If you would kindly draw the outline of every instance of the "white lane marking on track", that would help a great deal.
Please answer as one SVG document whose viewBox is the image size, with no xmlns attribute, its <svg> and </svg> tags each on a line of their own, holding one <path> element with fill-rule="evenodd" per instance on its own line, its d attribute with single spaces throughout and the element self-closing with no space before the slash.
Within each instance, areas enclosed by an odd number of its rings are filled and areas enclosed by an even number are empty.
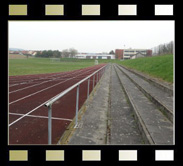
<svg viewBox="0 0 183 166">
<path fill-rule="evenodd" d="M 72 74 L 74 71 L 74 73 L 77 72 L 81 72 L 85 69 L 77 69 L 79 70 L 70 71 L 59 73 L 52 75 L 49 73 L 49 76 L 45 77 L 42 76 L 36 79 L 30 80 L 32 78 L 27 77 L 25 77 L 29 79 L 27 80 L 28 79 L 23 79 L 28 81 L 24 82 L 22 82 L 14 84 L 8 87 L 12 87 L 18 85 L 30 83 L 36 80 L 37 81 L 38 80 L 47 79 L 51 79 L 51 78 L 59 75 L 64 76 L 66 74 Z M 93 67 L 88 67 L 91 68 Z"/>
<path fill-rule="evenodd" d="M 63 73 L 65 72 L 55 74 L 53 75 L 49 74 L 49 76 L 45 77 L 42 76 L 36 79 L 34 79 L 32 80 L 31 78 L 27 77 L 27 79 L 23 79 L 27 82 L 22 82 L 14 84 L 11 86 L 8 87 L 12 87 L 17 85 L 26 84 L 32 82 L 36 80 L 37 82 L 37 80 L 48 79 L 58 75 L 61 75 L 71 73 L 71 71 L 69 72 L 67 72 Z M 76 71 L 78 71 L 77 69 Z M 31 79 L 31 80 L 30 81 L 30 79 Z"/>
<path fill-rule="evenodd" d="M 29 86 L 25 87 L 21 89 L 19 89 L 9 92 L 9 94 L 13 93 L 26 89 L 39 85 L 49 82 L 59 80 L 60 76 L 57 80 L 57 78 L 51 79 L 53 80 L 44 81 L 40 83 Z M 64 75 L 65 76 L 67 76 L 72 75 L 76 72 Z M 79 73 L 80 73 L 80 72 L 79 71 Z"/>
<path fill-rule="evenodd" d="M 21 117 L 17 119 L 10 124 L 9 123 L 9 127 L 23 118 L 36 110 L 45 104 L 46 104 L 47 101 L 43 103 L 32 110 L 25 114 Z"/>
<path fill-rule="evenodd" d="M 84 74 L 82 73 L 74 77 L 68 79 L 62 82 L 58 83 L 46 88 L 31 94 L 16 100 L 9 103 L 9 105 L 24 99 L 34 95 L 41 92 L 51 88 L 58 85 L 67 81 L 75 78 L 82 74 Z M 90 71 L 90 70 L 86 72 L 85 73 L 86 73 Z"/>
<path fill-rule="evenodd" d="M 14 121 L 10 124 L 9 123 L 9 127 L 17 122 L 22 119 L 26 116 L 30 114 L 39 108 L 44 105 L 49 101 L 54 98 L 54 97 L 58 95 L 59 94 L 56 95 L 50 99 L 38 106 L 32 110 L 25 114 L 21 117 Z M 87 72 L 89 72 L 88 70 Z M 90 71 L 91 71 L 91 70 L 90 69 Z M 85 73 L 86 73 L 86 72 L 85 71 Z"/>
<path fill-rule="evenodd" d="M 67 80 L 56 84 L 41 90 L 31 94 L 19 99 L 9 103 L 9 105 L 24 99 L 34 95 L 43 91 L 51 88 L 65 82 L 71 79 L 73 78 L 71 78 L 69 79 L 67 79 Z"/>
<path fill-rule="evenodd" d="M 42 77 L 42 76 L 37 79 L 30 80 L 30 77 L 29 80 L 25 81 L 27 82 L 22 82 L 14 84 L 10 86 L 9 87 L 9 88 L 13 87 L 17 85 L 27 84 L 31 83 L 36 80 L 36 81 L 39 80 L 37 81 L 44 79 L 51 79 L 55 77 L 56 76 L 60 76 L 61 77 L 71 75 L 77 72 L 79 72 L 79 73 L 83 71 L 85 69 L 81 69 L 77 70 L 74 70 L 72 73 L 71 71 L 67 72 L 63 73 L 65 72 L 61 73 L 57 74 L 59 73 L 52 75 L 50 73 L 50 75 L 46 77 Z M 51 81 L 53 80 L 49 80 L 47 81 Z M 11 91 L 10 93 L 12 93 Z"/>
<path fill-rule="evenodd" d="M 50 75 L 46 77 L 40 77 L 37 79 L 30 80 L 30 77 L 27 81 L 26 79 L 26 82 L 22 82 L 14 84 L 11 86 L 8 87 L 13 87 L 13 86 L 25 84 L 30 83 L 36 80 L 36 81 L 39 80 L 46 79 L 50 79 L 55 76 L 62 75 L 60 76 L 65 76 L 62 74 L 68 74 L 66 73 L 58 73 L 60 74 L 51 75 L 50 77 Z"/>
<path fill-rule="evenodd" d="M 27 117 L 33 117 L 40 118 L 44 118 L 48 119 L 48 117 L 46 116 L 32 115 L 27 115 Z M 63 120 L 68 121 L 72 121 L 72 119 L 62 118 L 52 117 L 52 119 L 57 120 Z M 8 113 L 11 115 L 20 115 L 21 116 L 25 114 L 13 113 Z"/>
</svg>

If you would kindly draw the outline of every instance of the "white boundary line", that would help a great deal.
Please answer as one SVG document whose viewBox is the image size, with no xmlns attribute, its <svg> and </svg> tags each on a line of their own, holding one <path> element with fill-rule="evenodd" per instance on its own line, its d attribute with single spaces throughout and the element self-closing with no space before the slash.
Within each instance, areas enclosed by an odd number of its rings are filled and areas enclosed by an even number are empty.
<svg viewBox="0 0 183 166">
<path fill-rule="evenodd" d="M 23 82 L 19 82 L 19 81 L 15 83 L 11 86 L 8 87 L 12 87 L 17 85 L 26 84 L 34 81 L 46 79 L 49 79 L 55 76 L 59 76 L 57 75 L 63 76 L 67 74 L 68 74 L 68 72 L 64 73 L 65 72 L 61 72 L 53 75 L 50 74 L 52 73 L 47 73 L 50 75 L 46 77 L 42 76 L 38 77 L 39 78 L 33 79 L 31 81 L 31 77 L 27 77 L 27 79 L 22 79 L 25 81 Z M 78 71 L 77 69 L 76 73 Z M 69 73 L 71 73 L 70 71 Z"/>
<path fill-rule="evenodd" d="M 61 75 L 59 76 L 64 76 L 70 74 L 71 74 L 71 72 L 69 73 L 61 73 L 50 76 L 44 77 L 42 76 L 36 79 L 31 80 L 31 78 L 23 79 L 26 81 L 22 82 L 19 82 L 15 83 L 11 86 L 8 87 L 13 87 L 17 85 L 26 84 L 30 83 L 34 81 L 37 81 L 47 79 L 51 79 L 56 76 Z M 77 72 L 76 70 L 75 72 Z"/>
<path fill-rule="evenodd" d="M 22 116 L 11 123 L 10 122 L 9 127 L 23 118 L 36 110 L 45 104 L 47 102 L 45 102 L 43 103 L 32 110 Z"/>
<path fill-rule="evenodd" d="M 70 74 L 72 74 L 74 72 L 79 72 L 77 71 L 81 72 L 86 68 L 81 68 L 83 69 L 79 69 L 72 71 L 60 72 L 56 74 L 53 73 L 54 75 L 51 75 L 52 73 L 47 73 L 50 75 L 48 76 L 46 77 L 42 76 L 38 78 L 31 80 L 30 79 L 32 78 L 28 77 L 30 75 L 24 75 L 27 76 L 27 79 L 23 79 L 25 80 L 25 82 L 21 82 L 13 83 L 10 87 L 9 85 L 9 89 L 11 87 L 13 87 L 17 85 L 26 84 L 32 82 L 36 80 L 37 82 L 37 80 L 48 79 L 52 78 L 52 77 L 60 75 L 60 76 L 64 76 Z M 94 67 L 92 66 L 88 67 L 89 69 Z M 41 74 L 39 75 L 43 75 L 45 74 Z M 23 76 L 22 74 L 21 76 Z M 31 74 L 30 76 L 32 76 Z"/>
<path fill-rule="evenodd" d="M 59 78 L 63 77 L 61 76 L 62 77 L 57 78 L 59 77 L 55 78 L 53 78 L 50 80 L 44 81 L 40 83 L 39 83 L 29 86 L 19 89 L 9 92 L 9 94 L 13 93 L 26 89 L 39 85 L 49 82 L 59 80 Z M 64 75 L 65 76 L 67 76 L 75 74 L 75 73 L 76 72 Z M 80 73 L 80 72 L 79 71 L 79 73 Z"/>
<path fill-rule="evenodd" d="M 56 96 L 58 95 L 55 95 L 55 96 L 43 103 L 32 110 L 22 116 L 14 121 L 8 125 L 9 127 L 17 122 L 22 119 L 26 116 L 28 116 L 28 115 L 36 110 L 47 103 L 49 101 Z M 86 72 L 84 73 L 86 73 L 90 71 L 92 70 L 90 70 Z M 77 76 L 76 75 L 76 77 L 77 77 Z M 63 82 L 62 81 L 62 83 L 63 83 Z M 10 112 L 9 111 L 9 113 L 10 113 Z"/>
<path fill-rule="evenodd" d="M 48 119 L 48 116 L 44 116 L 34 115 L 27 115 L 27 117 L 41 118 L 45 118 Z M 57 120 L 71 121 L 72 121 L 72 119 L 62 118 L 52 117 L 52 119 Z M 17 115 L 22 116 L 25 114 L 13 113 L 8 113 L 11 115 Z"/>
<path fill-rule="evenodd" d="M 17 102 L 24 99 L 39 93 L 46 90 L 58 85 L 63 83 L 69 80 L 71 80 L 77 77 L 82 74 L 90 72 L 91 70 L 90 69 L 89 71 L 82 73 L 74 77 L 68 79 L 62 82 L 60 82 L 51 86 L 36 92 L 26 96 L 13 101 L 9 103 L 9 105 Z"/>
</svg>

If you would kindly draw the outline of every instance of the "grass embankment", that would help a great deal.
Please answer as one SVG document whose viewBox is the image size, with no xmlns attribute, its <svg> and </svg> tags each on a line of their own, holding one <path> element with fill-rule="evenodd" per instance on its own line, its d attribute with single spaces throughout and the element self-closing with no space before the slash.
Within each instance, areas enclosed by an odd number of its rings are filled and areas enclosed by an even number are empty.
<svg viewBox="0 0 183 166">
<path fill-rule="evenodd" d="M 157 56 L 142 58 L 135 59 L 122 61 L 118 62 L 118 63 L 130 68 L 133 69 L 140 71 L 149 75 L 152 76 L 156 77 L 168 82 L 173 83 L 173 55 L 164 55 L 160 56 Z"/>
<path fill-rule="evenodd" d="M 25 75 L 32 74 L 51 73 L 67 71 L 70 71 L 88 67 L 94 65 L 94 60 L 87 60 L 67 59 L 63 59 L 59 62 L 56 61 L 52 62 L 49 58 L 29 58 L 27 59 L 9 59 L 9 74 L 10 76 L 15 75 Z"/>
</svg>

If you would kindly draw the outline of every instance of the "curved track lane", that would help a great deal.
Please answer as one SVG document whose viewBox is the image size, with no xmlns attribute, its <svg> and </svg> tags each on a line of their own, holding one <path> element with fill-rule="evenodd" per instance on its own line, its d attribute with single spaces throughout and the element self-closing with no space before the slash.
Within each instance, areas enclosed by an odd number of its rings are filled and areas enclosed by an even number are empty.
<svg viewBox="0 0 183 166">
<path fill-rule="evenodd" d="M 9 144 L 48 144 L 48 109 L 44 105 L 46 102 L 66 89 L 78 82 L 92 73 L 97 70 L 104 66 L 104 63 L 99 65 L 90 67 L 83 69 L 67 72 L 47 74 L 32 75 L 20 76 L 13 76 L 9 78 L 9 117 Z M 52 144 L 56 144 L 63 133 L 74 117 L 75 115 L 76 89 L 73 90 L 54 103 L 52 106 L 52 130 Z M 86 81 L 80 85 L 80 90 L 79 107 L 80 109 L 86 99 L 87 95 L 87 81 Z M 93 82 L 91 79 L 90 88 L 90 93 L 92 90 Z M 95 81 L 96 83 L 96 76 Z"/>
</svg>

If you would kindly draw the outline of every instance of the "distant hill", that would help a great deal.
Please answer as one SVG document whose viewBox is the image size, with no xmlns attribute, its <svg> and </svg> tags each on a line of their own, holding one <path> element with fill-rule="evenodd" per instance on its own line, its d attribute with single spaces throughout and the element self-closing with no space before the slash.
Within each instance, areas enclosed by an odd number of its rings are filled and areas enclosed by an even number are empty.
<svg viewBox="0 0 183 166">
<path fill-rule="evenodd" d="M 23 51 L 25 49 L 15 48 L 9 48 L 9 51 Z"/>
</svg>

